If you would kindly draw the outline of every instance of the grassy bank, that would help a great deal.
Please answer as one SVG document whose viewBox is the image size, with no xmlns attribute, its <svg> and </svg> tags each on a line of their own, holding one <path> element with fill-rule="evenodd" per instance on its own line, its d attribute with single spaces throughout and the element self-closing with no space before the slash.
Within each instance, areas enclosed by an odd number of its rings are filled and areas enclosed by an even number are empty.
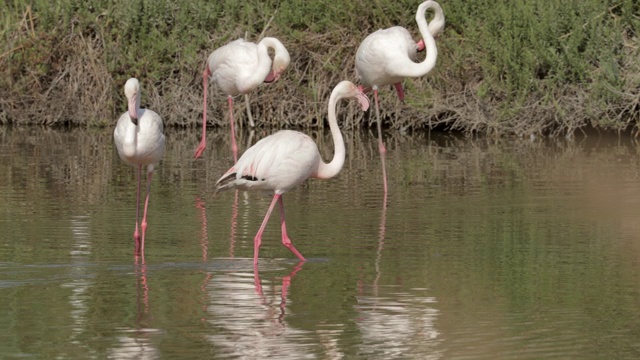
<svg viewBox="0 0 640 360">
<path fill-rule="evenodd" d="M 45 124 L 112 125 L 125 108 L 122 86 L 128 77 L 137 76 L 143 84 L 143 104 L 162 114 L 168 126 L 192 126 L 202 121 L 202 71 L 207 55 L 217 47 L 244 35 L 254 41 L 263 33 L 280 38 L 290 51 L 293 61 L 279 82 L 261 87 L 251 98 L 251 109 L 259 124 L 270 126 L 323 126 L 330 88 L 342 79 L 356 80 L 353 59 L 358 44 L 370 31 L 394 25 L 406 26 L 418 39 L 414 16 L 418 1 L 368 1 L 338 2 L 312 1 L 150 1 L 60 0 L 54 3 L 43 0 L 13 0 L 0 4 L 2 20 L 0 58 L 0 123 Z M 401 105 L 390 88 L 381 90 L 382 110 L 387 128 L 436 128 L 495 134 L 566 133 L 588 126 L 605 129 L 627 129 L 640 123 L 640 7 L 635 0 L 598 1 L 498 0 L 442 0 L 447 22 L 445 33 L 438 40 L 439 55 L 437 68 L 424 78 L 406 80 L 407 103 Z M 226 126 L 223 95 L 212 86 L 209 107 L 211 124 Z M 353 108 L 348 126 L 371 126 L 373 113 L 361 115 Z M 236 114 L 244 121 L 240 105 Z"/>
</svg>

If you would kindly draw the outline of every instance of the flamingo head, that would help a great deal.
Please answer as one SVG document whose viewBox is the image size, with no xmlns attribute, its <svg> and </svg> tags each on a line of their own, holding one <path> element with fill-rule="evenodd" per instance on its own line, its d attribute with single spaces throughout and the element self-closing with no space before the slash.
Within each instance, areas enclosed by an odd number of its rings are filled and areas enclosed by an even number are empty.
<svg viewBox="0 0 640 360">
<path fill-rule="evenodd" d="M 290 63 L 290 56 L 288 52 L 283 48 L 280 52 L 276 52 L 273 62 L 272 68 L 271 70 L 265 79 L 264 82 L 270 83 L 278 80 Z"/>
<path fill-rule="evenodd" d="M 137 113 L 137 109 L 139 108 L 140 88 L 139 81 L 135 78 L 131 78 L 125 83 L 124 90 L 125 94 L 127 98 L 128 106 L 128 112 L 131 119 L 133 123 L 137 125 L 138 116 Z"/>
<path fill-rule="evenodd" d="M 363 111 L 366 111 L 369 107 L 369 100 L 364 92 L 364 88 L 361 86 L 357 86 L 350 81 L 344 80 L 335 87 L 342 89 L 342 97 L 356 98 L 358 101 Z"/>
<path fill-rule="evenodd" d="M 438 38 L 443 33 L 445 25 L 445 19 L 444 14 L 442 9 L 438 3 L 434 1 L 426 1 L 419 6 L 419 8 L 416 17 L 422 16 L 423 12 L 420 10 L 422 9 L 425 11 L 430 8 L 434 10 L 434 17 L 428 24 L 428 29 L 434 40 Z M 426 46 L 423 38 L 417 44 L 417 52 L 421 52 L 425 50 Z"/>
</svg>

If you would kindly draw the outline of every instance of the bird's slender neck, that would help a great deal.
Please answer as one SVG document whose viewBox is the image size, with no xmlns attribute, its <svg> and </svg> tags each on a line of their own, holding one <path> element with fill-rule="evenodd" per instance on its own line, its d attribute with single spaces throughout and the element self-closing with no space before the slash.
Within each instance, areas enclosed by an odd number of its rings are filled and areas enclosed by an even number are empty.
<svg viewBox="0 0 640 360">
<path fill-rule="evenodd" d="M 332 159 L 329 163 L 320 162 L 318 169 L 314 177 L 322 179 L 328 179 L 337 175 L 344 165 L 346 152 L 345 147 L 344 140 L 337 122 L 336 112 L 337 102 L 341 97 L 337 91 L 333 91 L 330 97 L 328 109 L 328 120 L 334 146 L 334 155 Z"/>
<path fill-rule="evenodd" d="M 431 6 L 435 13 L 434 18 L 428 23 L 428 28 L 433 37 L 436 38 L 444 31 L 445 21 L 444 13 L 441 7 L 437 2 L 433 2 L 433 6 Z"/>
<path fill-rule="evenodd" d="M 137 120 L 138 120 L 140 109 L 140 93 L 138 90 L 133 97 L 132 95 L 128 100 L 128 112 L 131 119 L 136 125 L 138 124 Z"/>
<path fill-rule="evenodd" d="M 259 42 L 259 46 L 261 43 L 265 48 L 270 49 L 268 48 L 274 49 L 275 55 L 274 53 L 274 57 L 277 57 L 284 53 L 288 52 L 287 51 L 283 44 L 277 39 L 272 37 L 265 37 Z"/>
<path fill-rule="evenodd" d="M 419 5 L 416 15 L 416 21 L 425 44 L 426 50 L 426 56 L 425 60 L 419 63 L 410 62 L 400 71 L 400 75 L 407 77 L 420 77 L 425 75 L 431 71 L 435 67 L 437 56 L 437 49 L 434 37 L 429 30 L 428 24 L 425 17 L 426 11 L 429 8 L 435 8 L 438 4 L 430 0 L 424 2 Z"/>
</svg>

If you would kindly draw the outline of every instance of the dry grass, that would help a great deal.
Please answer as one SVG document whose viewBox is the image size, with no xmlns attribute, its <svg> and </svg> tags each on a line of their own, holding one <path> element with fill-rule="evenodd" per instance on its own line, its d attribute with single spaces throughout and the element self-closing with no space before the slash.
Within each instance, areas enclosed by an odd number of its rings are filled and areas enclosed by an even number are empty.
<svg viewBox="0 0 640 360">
<path fill-rule="evenodd" d="M 34 5 L 6 4 L 2 35 L 6 43 L 0 49 L 0 123 L 61 125 L 108 126 L 126 109 L 121 86 L 128 77 L 137 76 L 143 84 L 143 104 L 162 114 L 168 126 L 199 126 L 202 113 L 202 67 L 207 56 L 214 48 L 246 34 L 253 41 L 264 34 L 282 39 L 292 56 L 292 64 L 278 83 L 260 86 L 248 99 L 258 127 L 324 128 L 329 92 L 342 79 L 356 80 L 353 59 L 358 44 L 367 34 L 382 26 L 401 25 L 418 34 L 413 20 L 414 4 L 408 1 L 370 5 L 361 1 L 342 5 L 314 2 L 185 3 L 140 1 L 115 4 L 94 0 L 78 7 L 63 1 L 55 10 L 39 0 Z M 622 130 L 638 125 L 640 108 L 640 56 L 638 36 L 640 17 L 633 15 L 635 1 L 619 0 L 613 7 L 594 1 L 562 5 L 562 12 L 540 9 L 544 2 L 516 3 L 521 9 L 538 13 L 537 22 L 519 22 L 511 5 L 499 0 L 492 9 L 485 0 L 472 4 L 454 0 L 441 3 L 447 16 L 447 31 L 438 39 L 439 57 L 435 71 L 420 79 L 406 79 L 407 103 L 399 103 L 392 89 L 381 89 L 381 112 L 385 127 L 400 130 L 438 129 L 495 135 L 570 134 L 585 127 Z M 209 126 L 227 126 L 225 97 L 212 85 L 209 100 Z M 374 122 L 373 111 L 363 114 L 353 106 L 345 106 L 345 128 L 371 128 Z M 244 98 L 236 98 L 236 116 L 241 124 L 247 123 Z"/>
</svg>

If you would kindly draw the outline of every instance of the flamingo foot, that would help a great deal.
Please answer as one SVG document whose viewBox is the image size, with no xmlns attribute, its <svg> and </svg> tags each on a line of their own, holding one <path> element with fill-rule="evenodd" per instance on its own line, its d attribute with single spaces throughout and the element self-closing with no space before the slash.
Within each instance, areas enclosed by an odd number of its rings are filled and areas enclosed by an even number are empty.
<svg viewBox="0 0 640 360">
<path fill-rule="evenodd" d="M 203 139 L 200 143 L 196 150 L 194 155 L 194 159 L 198 159 L 202 154 L 204 151 L 206 147 L 206 141 Z"/>
<path fill-rule="evenodd" d="M 284 246 L 288 248 L 299 260 L 303 262 L 307 260 L 302 256 L 302 255 L 294 246 L 290 239 L 287 237 L 289 236 L 285 237 L 283 236 L 282 242 Z"/>
<path fill-rule="evenodd" d="M 254 259 L 253 264 L 255 268 L 258 265 L 259 249 L 261 245 L 261 233 L 260 236 L 256 236 L 254 239 Z"/>
<path fill-rule="evenodd" d="M 263 296 L 263 289 L 261 284 L 261 280 L 259 274 L 257 265 L 254 264 L 254 288 L 256 293 L 261 297 Z"/>
</svg>

